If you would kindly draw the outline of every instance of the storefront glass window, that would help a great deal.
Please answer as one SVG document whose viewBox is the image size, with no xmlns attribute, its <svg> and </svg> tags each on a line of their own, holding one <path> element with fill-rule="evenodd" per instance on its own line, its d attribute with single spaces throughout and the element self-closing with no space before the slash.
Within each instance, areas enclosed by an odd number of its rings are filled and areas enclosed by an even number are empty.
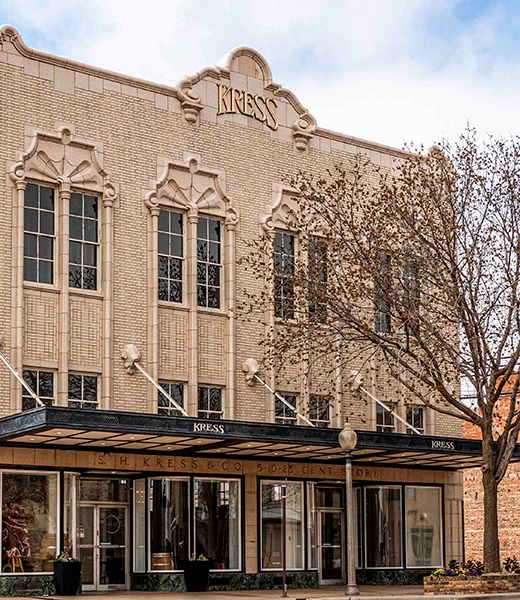
<svg viewBox="0 0 520 600">
<path fill-rule="evenodd" d="M 86 501 L 109 502 L 118 502 L 125 503 L 129 501 L 129 480 L 123 479 L 80 479 L 80 501 Z"/>
<path fill-rule="evenodd" d="M 286 485 L 286 552 L 288 569 L 303 569 L 303 482 L 262 482 L 261 486 L 262 508 L 262 569 L 282 569 L 282 528 L 283 508 L 282 501 L 284 489 Z"/>
<path fill-rule="evenodd" d="M 410 487 L 406 486 L 405 492 L 406 537 L 407 561 L 407 567 L 438 567 L 442 565 L 442 557 L 441 492 L 440 488 L 430 487 Z"/>
<path fill-rule="evenodd" d="M 213 569 L 240 569 L 240 513 L 239 480 L 216 480 L 196 479 L 194 484 L 195 522 L 195 538 L 196 544 L 195 553 L 198 557 L 201 553 L 211 561 Z"/>
<path fill-rule="evenodd" d="M 361 556 L 362 550 L 362 538 L 361 525 L 362 521 L 361 510 L 361 488 L 358 487 L 353 489 L 354 507 L 355 526 L 354 535 L 354 542 L 356 550 L 355 559 L 355 568 L 361 568 L 362 564 L 362 560 Z"/>
<path fill-rule="evenodd" d="M 146 570 L 146 479 L 134 480 L 134 571 L 138 572 L 142 572 Z"/>
<path fill-rule="evenodd" d="M 57 518 L 58 478 L 57 474 L 3 472 L 2 479 L 2 572 L 36 572 L 53 571 L 53 561 L 57 554 Z"/>
<path fill-rule="evenodd" d="M 318 565 L 317 544 L 318 544 L 317 535 L 317 524 L 316 495 L 315 483 L 311 482 L 307 482 L 307 512 L 308 510 L 307 519 L 308 543 L 308 560 L 310 569 L 317 569 Z"/>
<path fill-rule="evenodd" d="M 151 570 L 167 571 L 183 569 L 184 562 L 189 558 L 189 482 L 185 479 L 151 479 L 150 484 L 150 547 L 151 557 L 150 566 Z"/>
<path fill-rule="evenodd" d="M 77 489 L 78 483 L 78 474 L 74 473 L 64 473 L 64 486 L 63 490 L 64 506 L 63 541 L 63 550 L 72 556 L 77 557 L 76 541 L 75 539 L 76 525 Z"/>
<path fill-rule="evenodd" d="M 370 486 L 365 489 L 365 505 L 366 511 L 365 516 L 366 530 L 366 567 L 373 568 L 402 567 L 401 538 L 401 488 L 394 486 Z"/>
</svg>

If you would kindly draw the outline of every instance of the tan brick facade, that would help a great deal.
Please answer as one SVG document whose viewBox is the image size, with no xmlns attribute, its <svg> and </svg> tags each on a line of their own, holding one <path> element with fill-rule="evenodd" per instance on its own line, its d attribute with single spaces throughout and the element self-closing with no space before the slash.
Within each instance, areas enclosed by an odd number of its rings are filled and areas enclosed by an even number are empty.
<svg viewBox="0 0 520 600">
<path fill-rule="evenodd" d="M 314 119 L 301 105 L 293 93 L 272 82 L 271 70 L 259 53 L 244 47 L 227 54 L 218 66 L 205 69 L 170 88 L 69 61 L 28 49 L 13 28 L 0 29 L 0 103 L 7 117 L 0 119 L 0 163 L 5 171 L 0 183 L 0 333 L 5 339 L 4 351 L 17 371 L 28 368 L 54 372 L 55 405 L 68 406 L 68 373 L 96 375 L 100 379 L 99 407 L 104 410 L 157 413 L 157 391 L 141 374 L 128 375 L 120 356 L 126 344 L 135 344 L 141 353 L 141 365 L 157 380 L 184 384 L 188 415 L 197 416 L 197 386 L 220 386 L 224 391 L 224 419 L 274 423 L 274 398 L 259 385 L 248 386 L 240 368 L 249 357 L 262 362 L 266 323 L 237 319 L 237 304 L 245 300 L 244 290 L 262 289 L 264 282 L 239 262 L 247 251 L 246 242 L 283 225 L 283 209 L 287 194 L 286 180 L 302 169 L 317 175 L 339 163 L 350 164 L 359 152 L 367 155 L 375 168 L 390 172 L 401 151 L 318 128 Z M 0 466 L 35 466 L 68 469 L 129 470 L 228 475 L 230 466 L 201 459 L 171 457 L 151 468 L 152 457 L 19 447 L 16 451 L 0 447 Z M 53 285 L 24 282 L 24 192 L 29 182 L 54 187 L 56 195 L 56 226 Z M 375 430 L 375 404 L 341 380 L 333 386 L 323 380 L 319 362 L 307 373 L 304 364 L 264 375 L 280 392 L 300 394 L 325 393 L 332 397 L 331 426 L 341 427 L 346 416 L 355 428 Z M 462 475 L 457 471 L 382 468 L 354 470 L 355 481 L 444 486 L 444 551 L 446 559 L 462 559 Z M 74 191 L 95 195 L 100 200 L 97 290 L 81 290 L 69 287 L 69 205 Z M 343 482 L 344 467 L 306 464 L 237 460 L 235 475 L 243 476 L 247 507 L 245 573 L 258 571 L 257 514 L 258 476 L 283 477 L 291 469 L 290 476 Z M 158 221 L 161 208 L 178 210 L 184 214 L 183 298 L 180 304 L 158 300 Z M 200 308 L 197 304 L 197 221 L 201 216 L 218 220 L 222 227 L 221 308 Z M 405 418 L 407 393 L 402 385 L 389 383 L 383 367 L 373 362 L 366 367 L 370 390 L 384 400 L 394 401 Z M 0 371 L 0 417 L 21 411 L 22 386 L 3 367 Z M 442 415 L 426 413 L 425 433 L 460 438 L 461 422 Z M 219 86 L 233 87 L 249 113 L 217 114 L 227 104 L 219 96 Z M 404 425 L 398 424 L 395 431 L 405 433 Z"/>
</svg>

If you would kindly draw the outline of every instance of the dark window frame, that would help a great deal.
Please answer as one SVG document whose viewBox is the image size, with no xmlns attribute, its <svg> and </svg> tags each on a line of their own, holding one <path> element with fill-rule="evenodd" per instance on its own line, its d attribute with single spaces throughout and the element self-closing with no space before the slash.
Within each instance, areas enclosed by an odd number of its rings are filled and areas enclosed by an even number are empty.
<svg viewBox="0 0 520 600">
<path fill-rule="evenodd" d="M 97 291 L 99 287 L 100 226 L 100 199 L 97 195 L 73 190 L 70 197 L 68 218 L 69 222 L 69 288 L 93 291 Z M 81 233 L 73 231 L 79 226 Z M 91 204 L 89 208 L 87 201 Z"/>
<path fill-rule="evenodd" d="M 178 304 L 183 304 L 185 295 L 184 285 L 185 275 L 185 218 L 182 212 L 161 207 L 158 220 L 158 250 L 157 263 L 158 271 L 158 300 Z M 168 223 L 166 227 L 165 219 Z"/>
<path fill-rule="evenodd" d="M 49 371 L 42 369 L 25 368 L 22 372 L 23 379 L 46 406 L 52 406 L 56 400 L 55 377 L 55 371 Z M 30 410 L 37 407 L 34 399 L 22 385 L 22 411 Z M 47 380 L 50 374 L 51 378 L 52 395 L 42 394 L 42 380 L 44 375 Z M 32 383 L 30 373 L 34 373 L 36 378 L 36 389 Z"/>
<path fill-rule="evenodd" d="M 222 273 L 223 269 L 223 252 L 224 248 L 223 237 L 224 230 L 221 220 L 209 217 L 199 217 L 197 227 L 197 304 L 199 308 L 203 308 L 221 310 L 223 303 L 222 293 L 223 287 Z M 217 224 L 218 228 L 214 229 Z"/>
<path fill-rule="evenodd" d="M 100 383 L 98 375 L 87 374 L 83 373 L 68 373 L 68 407 L 95 410 L 99 408 L 99 396 L 100 388 L 99 383 Z M 85 378 L 95 379 L 95 387 L 96 391 L 95 396 L 96 400 L 86 399 L 85 396 L 86 391 L 85 386 Z M 74 378 L 80 378 L 80 398 L 71 398 L 71 382 L 73 382 Z"/>
</svg>

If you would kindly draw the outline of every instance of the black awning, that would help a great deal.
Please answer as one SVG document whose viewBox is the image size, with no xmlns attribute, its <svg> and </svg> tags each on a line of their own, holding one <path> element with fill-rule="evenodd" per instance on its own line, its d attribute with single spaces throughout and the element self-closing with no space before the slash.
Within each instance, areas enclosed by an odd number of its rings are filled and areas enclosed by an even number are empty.
<svg viewBox="0 0 520 600">
<path fill-rule="evenodd" d="M 216 421 L 197 418 L 117 411 L 90 410 L 61 407 L 42 407 L 0 419 L 0 441 L 2 445 L 18 446 L 68 448 L 79 450 L 92 450 L 164 453 L 177 455 L 224 456 L 272 460 L 326 462 L 338 463 L 343 461 L 343 454 L 338 442 L 339 429 L 225 420 Z M 358 442 L 353 454 L 354 463 L 415 468 L 458 469 L 479 466 L 482 449 L 480 440 L 457 438 L 358 431 Z M 520 445 L 516 445 L 512 461 L 520 461 Z"/>
</svg>

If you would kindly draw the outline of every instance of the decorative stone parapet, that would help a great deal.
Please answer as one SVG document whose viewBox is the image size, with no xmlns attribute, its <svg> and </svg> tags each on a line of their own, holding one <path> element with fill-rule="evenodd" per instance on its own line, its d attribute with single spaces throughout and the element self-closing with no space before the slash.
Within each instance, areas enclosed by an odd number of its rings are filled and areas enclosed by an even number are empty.
<svg viewBox="0 0 520 600">
<path fill-rule="evenodd" d="M 498 574 L 489 573 L 478 576 L 452 577 L 448 576 L 434 577 L 430 576 L 424 578 L 424 595 L 428 596 L 439 595 L 493 594 L 494 593 L 508 593 L 520 591 L 520 574 L 510 573 Z"/>
</svg>

